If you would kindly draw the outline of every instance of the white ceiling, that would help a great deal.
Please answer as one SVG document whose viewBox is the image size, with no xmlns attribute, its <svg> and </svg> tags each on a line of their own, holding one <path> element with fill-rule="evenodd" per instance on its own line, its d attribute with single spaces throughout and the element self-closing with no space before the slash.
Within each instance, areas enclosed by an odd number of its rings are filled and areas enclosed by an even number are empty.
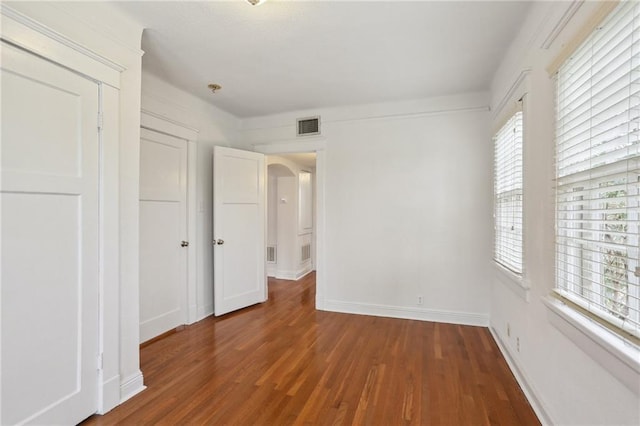
<svg viewBox="0 0 640 426">
<path fill-rule="evenodd" d="M 120 1 L 117 5 L 146 27 L 141 44 L 146 53 L 143 58 L 144 69 L 186 90 L 239 117 L 250 117 L 303 109 L 410 99 L 487 90 L 494 72 L 531 4 L 521 1 L 419 1 L 407 2 L 281 1 L 271 0 L 259 6 L 252 6 L 242 0 L 199 2 L 195 1 Z M 223 89 L 213 96 L 206 87 L 211 81 L 222 85 Z"/>
</svg>

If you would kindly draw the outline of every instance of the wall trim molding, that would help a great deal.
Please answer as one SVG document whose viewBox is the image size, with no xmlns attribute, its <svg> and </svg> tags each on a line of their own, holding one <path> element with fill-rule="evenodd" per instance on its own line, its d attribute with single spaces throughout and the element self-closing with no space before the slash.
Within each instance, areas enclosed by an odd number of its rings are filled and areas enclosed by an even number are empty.
<svg viewBox="0 0 640 426">
<path fill-rule="evenodd" d="M 116 375 L 111 378 L 102 382 L 102 386 L 99 390 L 100 394 L 97 414 L 105 414 L 120 404 L 121 387 L 120 384 L 120 375 Z"/>
<path fill-rule="evenodd" d="M 558 36 L 564 29 L 584 2 L 584 0 L 574 0 L 569 3 L 569 5 L 563 14 L 546 36 L 540 47 L 545 50 L 549 49 Z"/>
<path fill-rule="evenodd" d="M 144 55 L 145 51 L 141 48 L 140 44 L 133 45 L 126 42 L 122 39 L 110 34 L 110 27 L 102 22 L 97 24 L 90 20 L 88 20 L 83 17 L 75 16 L 75 19 L 86 27 L 91 29 L 98 33 L 108 41 L 124 49 L 132 54 L 140 57 Z M 74 14 L 68 8 L 57 3 L 53 3 L 53 7 L 65 14 Z M 138 41 L 141 41 L 142 31 L 138 37 Z M 139 25 L 136 21 L 135 25 Z M 128 18 L 125 12 L 125 16 Z"/>
<path fill-rule="evenodd" d="M 538 397 L 539 393 L 535 389 L 531 383 L 518 362 L 511 354 L 503 343 L 499 335 L 491 325 L 489 330 L 500 351 L 505 359 L 516 380 L 522 389 L 526 397 L 543 426 L 557 424 L 551 420 L 545 405 L 542 400 Z"/>
<path fill-rule="evenodd" d="M 374 103 L 364 103 L 321 108 L 292 111 L 284 113 L 241 119 L 240 130 L 248 134 L 252 140 L 259 141 L 263 136 L 263 130 L 286 129 L 292 129 L 288 133 L 292 139 L 296 139 L 295 134 L 295 118 L 305 116 L 321 116 L 323 125 L 337 123 L 355 123 L 363 121 L 408 119 L 449 114 L 490 111 L 490 90 L 483 91 L 449 95 L 426 97 Z M 309 135 L 309 139 L 315 137 Z"/>
<path fill-rule="evenodd" d="M 329 120 L 325 120 L 324 124 L 333 123 L 346 123 L 381 120 L 395 120 L 419 118 L 450 114 L 456 114 L 478 112 L 487 112 L 491 111 L 490 105 L 481 105 L 479 106 L 459 107 L 455 107 L 436 109 L 425 111 L 412 112 L 406 113 L 386 114 L 355 118 Z"/>
<path fill-rule="evenodd" d="M 550 77 L 555 75 L 566 61 L 576 50 L 591 34 L 610 14 L 618 5 L 623 0 L 612 0 L 614 1 L 598 2 L 598 6 L 589 19 L 586 20 L 584 24 L 562 47 L 560 51 L 546 69 Z"/>
<path fill-rule="evenodd" d="M 198 309 L 197 304 L 193 303 L 189 303 L 188 306 L 187 317 L 187 321 L 184 325 L 190 325 L 198 321 L 198 319 L 197 315 Z M 190 299 L 191 295 L 191 294 L 187 295 Z"/>
<path fill-rule="evenodd" d="M 197 151 L 198 148 L 196 140 L 187 140 L 187 233 L 187 237 L 190 244 L 187 251 L 187 301 L 186 299 L 187 309 L 186 316 L 188 325 L 197 321 L 198 287 L 197 283 L 198 267 L 198 253 L 199 241 L 197 229 L 198 220 L 197 203 L 197 166 L 198 162 Z M 193 135 L 197 138 L 197 134 Z"/>
<path fill-rule="evenodd" d="M 126 67 L 107 58 L 78 43 L 64 35 L 33 19 L 9 7 L 4 4 L 0 4 L 0 13 L 10 18 L 14 21 L 44 36 L 49 39 L 59 43 L 67 47 L 112 69 L 119 73 L 125 71 Z M 11 41 L 22 47 L 32 50 L 37 51 L 30 46 L 24 46 L 10 38 Z M 137 54 L 142 55 L 142 50 Z"/>
<path fill-rule="evenodd" d="M 493 119 L 495 120 L 502 112 L 505 106 L 512 100 L 518 89 L 527 78 L 532 71 L 532 68 L 523 68 L 520 72 L 509 87 L 500 101 L 493 109 Z"/>
<path fill-rule="evenodd" d="M 145 390 L 147 388 L 144 384 L 143 375 L 139 369 L 137 372 L 125 380 L 120 384 L 120 404 L 121 404 L 130 399 L 139 393 Z"/>
<path fill-rule="evenodd" d="M 398 306 L 351 302 L 341 301 L 337 300 L 325 299 L 322 310 L 345 313 L 405 319 L 419 320 L 462 325 L 466 325 L 487 327 L 489 324 L 489 314 L 469 313 Z"/>
<path fill-rule="evenodd" d="M 323 120 L 323 125 L 330 124 L 351 123 L 373 121 L 399 120 L 420 118 L 436 116 L 448 114 L 458 114 L 480 112 L 487 112 L 491 111 L 491 106 L 482 104 L 484 105 L 475 105 L 455 107 L 451 107 L 437 108 L 412 112 L 404 112 L 381 114 L 376 114 L 368 116 L 354 117 L 338 119 L 327 119 Z M 294 125 L 282 125 L 255 127 L 244 129 L 247 132 L 258 132 L 262 130 L 268 130 L 294 127 Z M 309 139 L 322 140 L 325 138 L 321 136 L 315 137 L 310 136 Z M 291 139 L 292 142 L 296 140 L 303 143 L 307 141 L 299 141 L 299 137 L 296 139 Z M 268 145 L 267 144 L 255 145 L 253 147 Z"/>
<path fill-rule="evenodd" d="M 271 276 L 277 279 L 290 280 L 296 281 L 304 277 L 313 271 L 313 267 L 311 262 L 307 262 L 307 264 L 301 268 L 297 270 L 291 270 L 277 269 L 277 264 L 271 264 L 267 266 L 267 276 Z"/>
<path fill-rule="evenodd" d="M 182 308 L 188 309 L 188 306 L 180 306 L 176 308 L 151 318 L 139 322 L 139 343 L 141 344 L 146 342 L 169 330 L 173 329 L 178 325 L 173 325 L 176 324 L 181 325 L 185 323 L 185 319 L 189 316 L 183 316 Z M 187 289 L 181 289 L 186 292 Z"/>
<path fill-rule="evenodd" d="M 296 277 L 296 280 L 298 280 L 304 277 L 313 271 L 313 269 L 310 261 L 304 268 L 298 270 Z"/>
<path fill-rule="evenodd" d="M 315 152 L 326 149 L 326 141 L 324 137 L 318 137 L 311 140 L 302 141 L 295 139 L 273 142 L 275 143 L 254 144 L 252 147 L 254 151 L 262 153 L 266 155 L 275 155 L 289 153 L 311 152 Z"/>
<path fill-rule="evenodd" d="M 202 306 L 198 306 L 197 313 L 197 318 L 195 322 L 197 322 L 203 319 L 212 315 L 213 315 L 214 311 L 213 303 Z"/>
<path fill-rule="evenodd" d="M 293 270 L 289 270 L 277 269 L 275 271 L 275 278 L 277 279 L 286 280 L 290 280 L 294 281 L 298 279 L 297 276 L 298 276 L 297 271 Z"/>
<path fill-rule="evenodd" d="M 101 167 L 100 214 L 103 220 L 99 230 L 101 243 L 100 267 L 102 271 L 100 281 L 100 311 L 99 315 L 100 327 L 100 348 L 103 363 L 99 378 L 102 387 L 99 391 L 98 409 L 103 412 L 109 411 L 120 403 L 121 341 L 119 335 L 122 311 L 119 301 L 122 289 L 120 276 L 121 266 L 120 232 L 122 220 L 121 215 L 120 186 L 120 154 L 121 156 L 119 105 L 120 94 L 118 90 L 106 85 L 101 88 L 101 94 L 103 101 L 103 127 L 100 160 Z"/>
<path fill-rule="evenodd" d="M 199 132 L 200 131 L 186 124 L 141 107 L 141 127 L 167 134 L 168 135 L 192 141 L 197 141 Z"/>
</svg>

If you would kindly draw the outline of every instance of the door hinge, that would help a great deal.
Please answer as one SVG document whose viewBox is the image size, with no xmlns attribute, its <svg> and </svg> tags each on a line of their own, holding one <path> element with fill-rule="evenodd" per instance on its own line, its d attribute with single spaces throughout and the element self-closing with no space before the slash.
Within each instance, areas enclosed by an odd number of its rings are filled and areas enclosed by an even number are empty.
<svg viewBox="0 0 640 426">
<path fill-rule="evenodd" d="M 100 353 L 97 358 L 98 371 L 99 370 L 103 370 L 104 366 L 103 353 Z"/>
<path fill-rule="evenodd" d="M 99 112 L 97 118 L 97 126 L 99 131 L 103 129 L 103 113 L 101 112 Z"/>
</svg>

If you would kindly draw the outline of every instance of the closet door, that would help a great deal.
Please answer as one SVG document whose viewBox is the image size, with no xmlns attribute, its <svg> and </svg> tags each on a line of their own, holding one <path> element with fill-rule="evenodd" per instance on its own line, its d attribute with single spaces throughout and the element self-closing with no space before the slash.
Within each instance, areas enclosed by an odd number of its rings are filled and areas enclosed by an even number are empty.
<svg viewBox="0 0 640 426">
<path fill-rule="evenodd" d="M 187 141 L 145 129 L 141 129 L 140 156 L 140 315 L 140 341 L 144 342 L 187 322 L 187 253 L 189 249 L 187 234 Z"/>
<path fill-rule="evenodd" d="M 1 176 L 0 180 L 1 248 L 1 399 L 2 415 L 0 423 L 76 424 L 96 411 L 98 383 L 98 267 L 99 133 L 98 124 L 99 88 L 98 84 L 66 69 L 7 44 L 1 43 Z"/>
</svg>

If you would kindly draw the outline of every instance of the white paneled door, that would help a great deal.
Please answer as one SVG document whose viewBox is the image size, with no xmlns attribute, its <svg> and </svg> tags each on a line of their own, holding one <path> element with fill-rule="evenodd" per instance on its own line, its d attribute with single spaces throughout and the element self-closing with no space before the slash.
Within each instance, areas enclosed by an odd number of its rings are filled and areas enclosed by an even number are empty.
<svg viewBox="0 0 640 426">
<path fill-rule="evenodd" d="M 214 147 L 213 171 L 214 201 L 213 209 L 214 219 L 213 235 L 214 239 L 214 297 L 215 315 L 220 315 L 252 305 L 266 300 L 265 237 L 265 198 L 264 185 L 265 177 L 264 154 L 221 147 Z"/>
<path fill-rule="evenodd" d="M 76 424 L 96 411 L 98 384 L 98 304 L 99 224 L 98 219 L 99 187 L 99 132 L 98 127 L 99 85 L 75 73 L 6 44 L 1 43 L 1 178 L 0 182 L 1 226 L 1 424 L 29 423 L 42 424 Z"/>
<path fill-rule="evenodd" d="M 141 343 L 187 322 L 186 307 L 187 285 L 187 253 L 189 249 L 187 238 L 187 141 L 145 129 L 141 129 L 140 160 L 140 332 Z"/>
</svg>

